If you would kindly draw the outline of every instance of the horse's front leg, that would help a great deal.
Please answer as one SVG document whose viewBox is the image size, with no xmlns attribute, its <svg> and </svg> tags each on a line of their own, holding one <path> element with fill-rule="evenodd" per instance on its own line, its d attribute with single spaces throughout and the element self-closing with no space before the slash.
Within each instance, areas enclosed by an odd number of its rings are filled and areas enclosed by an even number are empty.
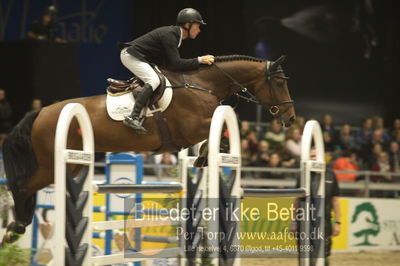
<svg viewBox="0 0 400 266">
<path fill-rule="evenodd" d="M 201 146 L 199 150 L 199 155 L 196 159 L 193 164 L 194 167 L 200 167 L 198 168 L 205 167 L 208 165 L 208 140 L 206 140 Z"/>
<path fill-rule="evenodd" d="M 204 167 L 208 166 L 208 145 L 209 141 L 207 139 L 201 146 L 199 151 L 199 155 L 195 161 L 193 165 L 195 166 L 193 167 Z M 223 134 L 221 135 L 220 144 L 220 152 L 223 153 L 227 153 L 229 150 L 229 138 Z"/>
</svg>

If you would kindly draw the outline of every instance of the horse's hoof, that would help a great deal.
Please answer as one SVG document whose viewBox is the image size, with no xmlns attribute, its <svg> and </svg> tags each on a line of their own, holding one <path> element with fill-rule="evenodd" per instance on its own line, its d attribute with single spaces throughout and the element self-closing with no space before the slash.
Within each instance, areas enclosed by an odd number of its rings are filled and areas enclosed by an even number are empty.
<svg viewBox="0 0 400 266">
<path fill-rule="evenodd" d="M 4 236 L 2 242 L 1 246 L 4 246 L 6 244 L 10 244 L 16 242 L 22 235 L 23 234 L 19 234 L 13 231 L 7 231 Z"/>
<path fill-rule="evenodd" d="M 19 239 L 25 232 L 25 227 L 24 225 L 20 223 L 12 222 L 7 226 L 7 230 L 3 238 L 2 242 L 3 246 L 5 243 L 13 243 Z"/>
<path fill-rule="evenodd" d="M 208 166 L 208 162 L 206 157 L 199 157 L 194 161 L 193 166 L 199 168 L 200 168 Z"/>
</svg>

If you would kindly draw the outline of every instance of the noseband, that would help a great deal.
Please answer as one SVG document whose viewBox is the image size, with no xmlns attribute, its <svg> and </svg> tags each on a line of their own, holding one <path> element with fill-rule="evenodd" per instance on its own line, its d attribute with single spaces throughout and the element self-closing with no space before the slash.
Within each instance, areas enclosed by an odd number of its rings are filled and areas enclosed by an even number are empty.
<svg viewBox="0 0 400 266">
<path fill-rule="evenodd" d="M 270 61 L 267 61 L 265 71 L 267 73 L 268 77 L 268 81 L 270 85 L 270 94 L 273 101 L 274 102 L 275 95 L 273 92 L 271 78 L 278 77 L 286 80 L 290 77 L 286 77 L 283 70 L 281 66 L 279 65 L 276 70 L 272 71 L 270 71 L 270 67 L 271 63 Z M 274 116 L 278 115 L 279 111 L 280 111 L 279 107 L 280 105 L 289 104 L 294 104 L 294 101 L 292 99 L 280 102 L 279 102 L 270 106 L 269 110 L 270 114 Z"/>
</svg>

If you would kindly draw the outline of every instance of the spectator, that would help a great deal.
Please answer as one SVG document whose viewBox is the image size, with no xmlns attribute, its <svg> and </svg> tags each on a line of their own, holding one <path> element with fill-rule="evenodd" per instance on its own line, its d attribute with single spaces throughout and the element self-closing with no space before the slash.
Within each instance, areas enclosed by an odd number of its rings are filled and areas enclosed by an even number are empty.
<svg viewBox="0 0 400 266">
<path fill-rule="evenodd" d="M 11 106 L 6 98 L 6 91 L 2 89 L 0 89 L 0 134 L 9 133 L 12 127 L 12 123 L 11 119 L 12 115 L 12 110 Z"/>
<path fill-rule="evenodd" d="M 393 122 L 393 125 L 391 129 L 391 136 L 394 136 L 394 133 L 399 130 L 400 130 L 400 118 L 396 118 Z"/>
<path fill-rule="evenodd" d="M 360 147 L 360 148 L 366 145 L 366 144 L 371 137 L 372 131 L 372 119 L 370 118 L 364 118 L 362 121 L 362 127 L 356 131 L 355 136 L 358 147 Z"/>
<path fill-rule="evenodd" d="M 368 157 L 367 164 L 367 168 L 369 169 L 374 165 L 377 163 L 380 153 L 384 151 L 382 145 L 378 143 L 377 143 L 375 144 L 374 144 L 371 152 Z"/>
<path fill-rule="evenodd" d="M 299 128 L 301 134 L 302 134 L 304 129 L 305 123 L 305 118 L 302 116 L 296 116 L 296 119 L 293 126 L 297 127 L 298 128 Z"/>
<path fill-rule="evenodd" d="M 259 149 L 257 154 L 257 158 L 255 164 L 257 166 L 265 166 L 268 164 L 269 158 L 270 154 L 269 156 L 270 151 L 269 149 L 269 145 L 267 141 L 263 140 L 264 141 L 260 141 L 259 145 Z"/>
<path fill-rule="evenodd" d="M 250 149 L 249 143 L 248 139 L 242 139 L 241 142 L 241 150 L 242 166 L 247 167 L 245 166 L 250 166 L 255 164 L 257 159 L 257 154 L 253 154 Z M 252 176 L 252 172 L 246 171 L 242 171 L 242 177 L 250 177 Z"/>
<path fill-rule="evenodd" d="M 251 129 L 249 121 L 245 120 L 242 120 L 240 124 L 240 137 L 242 138 L 246 138 L 247 136 L 251 131 Z"/>
<path fill-rule="evenodd" d="M 245 120 L 244 120 L 242 121 L 241 122 L 240 135 L 241 139 L 247 139 L 248 141 L 248 145 L 251 153 L 256 153 L 258 149 L 258 140 L 256 132 L 252 130 L 249 122 Z"/>
<path fill-rule="evenodd" d="M 340 148 L 329 133 L 328 131 L 323 131 L 323 136 L 325 151 L 325 155 L 326 163 L 330 163 L 330 162 L 338 157 L 340 153 Z"/>
<path fill-rule="evenodd" d="M 155 157 L 157 156 L 152 156 L 147 152 L 140 152 L 139 154 L 143 155 L 143 161 L 145 168 L 144 166 L 144 175 L 148 175 L 153 176 L 156 174 L 156 169 L 151 167 L 146 167 L 148 165 L 153 165 L 153 167 L 156 163 L 155 162 Z M 161 175 L 161 172 L 160 173 Z"/>
<path fill-rule="evenodd" d="M 389 145 L 389 151 L 390 165 L 392 170 L 397 173 L 400 169 L 400 152 L 399 145 L 396 141 L 392 141 Z"/>
<path fill-rule="evenodd" d="M 334 140 L 336 137 L 336 132 L 333 126 L 333 119 L 331 115 L 329 114 L 324 114 L 323 117 L 321 125 L 321 127 L 323 131 L 327 131 L 331 136 Z"/>
<path fill-rule="evenodd" d="M 389 156 L 387 152 L 383 151 L 379 153 L 378 158 L 376 162 L 371 168 L 370 170 L 385 173 L 393 172 L 392 171 L 389 160 Z M 379 176 L 377 175 L 371 175 L 371 180 L 374 182 L 387 182 L 392 180 L 392 176 L 386 175 Z"/>
<path fill-rule="evenodd" d="M 277 119 L 273 119 L 271 122 L 271 130 L 266 133 L 265 135 L 265 139 L 269 144 L 270 150 L 274 152 L 280 151 L 282 147 L 285 140 L 285 134 L 283 130 L 282 125 Z"/>
<path fill-rule="evenodd" d="M 270 156 L 267 167 L 275 168 L 279 168 L 283 167 L 283 166 L 280 155 L 277 153 L 272 153 Z M 275 172 L 262 172 L 261 176 L 262 178 L 275 179 L 284 179 L 285 177 L 285 173 L 281 172 L 277 172 L 273 171 Z"/>
<path fill-rule="evenodd" d="M 382 135 L 383 139 L 387 142 L 390 140 L 390 136 L 389 135 L 386 131 L 384 127 L 384 121 L 382 117 L 380 116 L 376 116 L 372 117 L 372 124 L 373 130 L 377 130 L 378 129 L 382 130 Z"/>
<path fill-rule="evenodd" d="M 344 124 L 341 128 L 340 132 L 337 139 L 338 145 L 339 145 L 341 150 L 345 150 L 356 149 L 357 147 L 356 141 L 354 137 L 351 134 L 351 128 L 349 124 Z"/>
<path fill-rule="evenodd" d="M 33 99 L 31 105 L 31 109 L 32 111 L 36 110 L 40 110 L 42 107 L 42 103 L 41 99 L 35 98 L 37 99 Z"/>
<path fill-rule="evenodd" d="M 393 134 L 393 141 L 396 141 L 400 146 L 400 130 L 395 130 L 395 132 Z"/>
<path fill-rule="evenodd" d="M 252 154 L 256 154 L 258 150 L 258 141 L 257 136 L 255 131 L 250 131 L 246 138 L 248 141 L 249 149 L 251 153 Z"/>
<path fill-rule="evenodd" d="M 285 143 L 285 147 L 287 152 L 291 158 L 295 159 L 298 163 L 300 161 L 301 151 L 301 133 L 299 128 L 293 127 L 288 130 L 287 139 Z"/>
<path fill-rule="evenodd" d="M 246 139 L 242 139 L 241 142 L 241 149 L 242 165 L 245 166 L 249 166 L 251 163 L 252 154 L 249 147 L 249 141 Z"/>
<path fill-rule="evenodd" d="M 383 150 L 384 149 L 385 149 L 387 145 L 387 143 L 384 138 L 383 133 L 384 133 L 382 129 L 374 129 L 371 135 L 371 137 L 361 150 L 362 150 L 361 154 L 364 160 L 364 161 L 368 162 L 369 160 L 370 155 L 372 154 L 374 145 L 376 144 L 380 144 Z"/>
<path fill-rule="evenodd" d="M 357 161 L 357 156 L 355 151 L 351 150 L 345 150 L 347 151 L 343 151 L 342 156 L 335 160 L 335 161 L 332 168 L 334 170 L 347 170 L 358 171 L 359 167 Z M 336 173 L 337 180 L 342 181 L 356 181 L 357 177 L 357 175 L 352 173 Z"/>
<path fill-rule="evenodd" d="M 156 155 L 154 159 L 156 164 L 159 165 L 163 166 L 168 165 L 175 165 L 177 164 L 177 160 L 176 156 L 171 153 L 165 153 Z M 158 170 L 162 170 L 158 172 L 158 176 L 165 177 L 173 177 L 177 176 L 176 168 L 172 167 L 173 168 L 167 167 L 162 167 Z"/>
<path fill-rule="evenodd" d="M 66 41 L 60 38 L 56 37 L 55 33 L 56 29 L 56 22 L 55 18 L 57 11 L 55 7 L 56 6 L 49 6 L 44 12 L 41 17 L 39 21 L 34 21 L 28 33 L 28 37 L 31 39 L 38 40 L 44 40 L 58 42 L 62 43 L 66 42 Z"/>
</svg>

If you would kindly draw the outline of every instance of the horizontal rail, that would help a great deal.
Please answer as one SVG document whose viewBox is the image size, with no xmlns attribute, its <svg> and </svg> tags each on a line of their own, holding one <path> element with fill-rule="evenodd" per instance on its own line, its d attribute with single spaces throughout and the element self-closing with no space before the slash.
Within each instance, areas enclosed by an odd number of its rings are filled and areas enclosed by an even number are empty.
<svg viewBox="0 0 400 266">
<path fill-rule="evenodd" d="M 166 248 L 168 249 L 162 248 L 164 249 L 148 249 L 136 252 L 130 252 L 126 251 L 123 253 L 107 255 L 96 256 L 92 257 L 92 261 L 93 265 L 104 265 L 111 264 L 135 262 L 144 261 L 153 258 L 175 258 L 181 255 L 182 251 L 181 248 Z"/>
<path fill-rule="evenodd" d="M 122 194 L 141 193 L 174 193 L 183 191 L 183 188 L 181 184 L 161 184 L 163 185 L 157 184 L 101 184 L 97 185 L 94 185 L 94 191 L 98 193 L 118 193 Z"/>
<path fill-rule="evenodd" d="M 126 228 L 140 228 L 144 227 L 163 226 L 175 225 L 181 223 L 178 221 L 174 221 L 168 218 L 166 219 L 136 219 L 120 220 L 102 221 L 92 222 L 93 229 L 96 230 L 112 230 Z"/>
<path fill-rule="evenodd" d="M 104 239 L 105 237 L 105 232 L 92 232 L 92 238 L 99 239 Z"/>
<path fill-rule="evenodd" d="M 252 167 L 242 166 L 241 171 L 246 172 L 273 172 L 296 173 L 300 173 L 300 169 L 298 168 L 294 168 L 272 167 Z M 374 171 L 366 170 L 357 171 L 351 170 L 332 170 L 336 173 L 350 173 L 358 175 L 376 175 L 395 176 L 400 177 L 400 173 L 398 172 L 390 172 L 386 173 Z M 178 167 L 178 165 L 156 164 L 145 164 L 142 166 L 146 169 L 157 169 L 161 168 L 161 169 L 165 168 L 167 169 L 174 168 Z M 95 167 L 105 167 L 106 164 L 103 162 L 95 162 Z M 193 157 L 196 158 L 198 157 Z"/>
<path fill-rule="evenodd" d="M 300 198 L 306 196 L 306 192 L 305 189 L 301 188 L 287 189 L 273 189 L 253 188 L 244 188 L 243 191 L 243 196 L 249 198 L 249 197 L 254 198 L 269 198 L 290 197 L 296 197 Z"/>
<path fill-rule="evenodd" d="M 54 209 L 55 207 L 54 205 L 48 204 L 36 204 L 36 208 L 50 209 Z M 93 206 L 93 212 L 97 212 L 102 213 L 106 212 L 106 207 L 104 206 Z"/>
<path fill-rule="evenodd" d="M 129 259 L 129 260 L 125 258 L 123 253 L 119 254 L 103 255 L 101 255 L 92 257 L 92 261 L 93 265 L 97 266 L 98 265 L 102 265 L 115 264 L 120 263 L 118 264 L 133 262 L 139 262 L 147 260 L 147 258 L 133 258 Z"/>
<path fill-rule="evenodd" d="M 147 242 L 168 243 L 178 243 L 178 238 L 175 236 L 158 236 L 146 235 L 142 237 L 142 241 Z"/>
</svg>

